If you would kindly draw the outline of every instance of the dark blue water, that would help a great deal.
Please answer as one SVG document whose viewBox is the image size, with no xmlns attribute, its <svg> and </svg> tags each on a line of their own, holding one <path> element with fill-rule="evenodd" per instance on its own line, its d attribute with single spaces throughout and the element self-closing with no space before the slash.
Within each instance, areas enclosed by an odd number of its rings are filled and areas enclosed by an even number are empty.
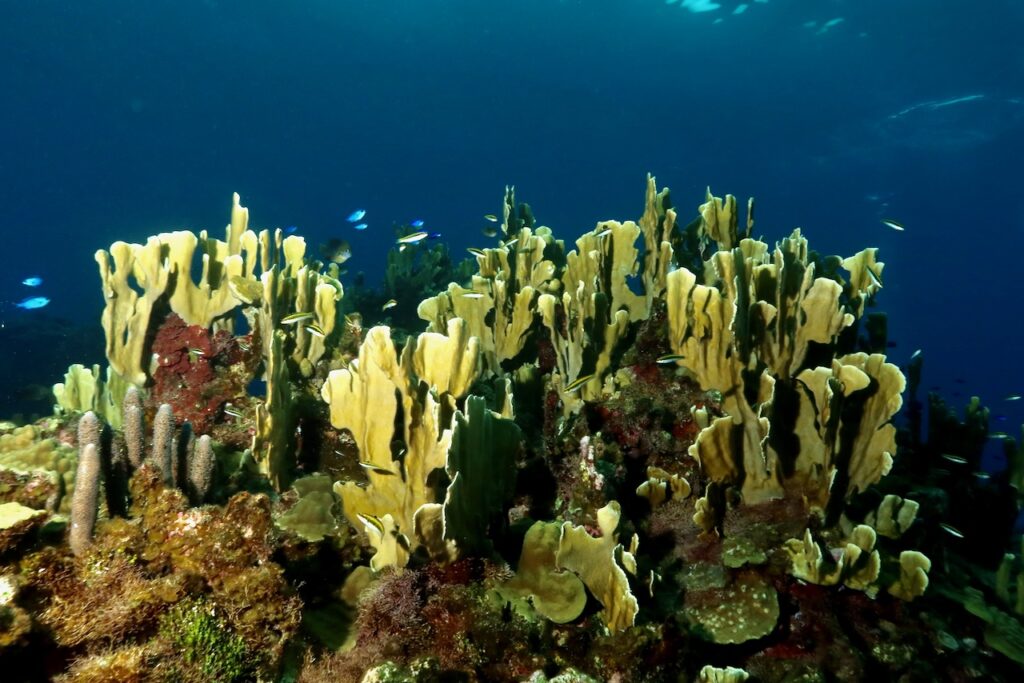
<svg viewBox="0 0 1024 683">
<path fill-rule="evenodd" d="M 233 190 L 240 193 L 256 228 L 295 224 L 313 245 L 332 236 L 347 237 L 356 253 L 351 266 L 379 278 L 394 223 L 422 218 L 457 250 L 487 243 L 479 234 L 484 213 L 499 213 L 504 185 L 513 184 L 543 222 L 568 239 L 605 218 L 636 218 L 642 207 L 645 172 L 654 172 L 680 208 L 697 207 L 705 188 L 758 198 L 758 232 L 774 242 L 799 225 L 819 251 L 848 255 L 874 245 L 887 265 L 880 303 L 891 315 L 894 360 L 903 363 L 917 347 L 925 350 L 926 380 L 959 404 L 975 393 L 1009 420 L 992 425 L 1011 432 L 1024 418 L 1021 403 L 1004 403 L 1004 396 L 1024 391 L 1021 255 L 1024 251 L 1024 200 L 1019 159 L 1024 149 L 1024 3 L 1007 0 L 825 0 L 752 2 L 738 15 L 736 1 L 704 13 L 661 0 L 392 0 L 61 2 L 4 3 L 0 31 L 0 206 L 4 261 L 0 278 L 3 412 L 11 413 L 28 368 L 40 385 L 50 385 L 69 362 L 102 360 L 101 294 L 92 253 L 116 239 L 139 241 L 158 231 L 183 228 L 223 230 Z M 343 219 L 355 208 L 367 208 L 368 231 L 355 234 Z M 10 304 L 37 293 L 53 299 L 45 309 L 21 311 Z M 32 274 L 47 280 L 36 292 L 18 284 Z M 880 223 L 882 216 L 902 221 L 907 231 L 894 232 Z"/>
</svg>

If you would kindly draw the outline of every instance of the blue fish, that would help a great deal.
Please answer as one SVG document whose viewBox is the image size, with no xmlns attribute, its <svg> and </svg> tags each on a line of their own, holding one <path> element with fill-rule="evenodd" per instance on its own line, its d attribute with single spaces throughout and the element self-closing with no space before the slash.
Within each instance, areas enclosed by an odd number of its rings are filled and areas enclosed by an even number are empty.
<svg viewBox="0 0 1024 683">
<path fill-rule="evenodd" d="M 366 214 L 366 210 L 362 209 L 357 209 L 350 214 L 347 219 L 350 223 L 355 223 L 361 220 Z"/>
<path fill-rule="evenodd" d="M 22 284 L 29 287 L 36 287 L 42 284 L 43 280 L 41 277 L 29 277 L 22 281 Z"/>
<path fill-rule="evenodd" d="M 284 233 L 289 235 L 293 234 L 297 231 L 298 227 L 294 225 L 291 225 L 284 228 Z"/>
<path fill-rule="evenodd" d="M 433 240 L 442 238 L 442 233 L 438 232 L 432 232 L 427 235 L 427 239 Z"/>
<path fill-rule="evenodd" d="M 22 301 L 15 304 L 18 307 L 27 310 L 42 308 L 43 307 L 50 303 L 50 299 L 41 296 L 37 297 L 27 298 Z"/>
<path fill-rule="evenodd" d="M 410 226 L 415 228 L 419 228 L 423 227 L 424 223 L 423 219 L 418 219 L 411 222 Z"/>
<path fill-rule="evenodd" d="M 355 224 L 354 229 L 360 231 L 365 230 L 368 226 L 368 224 L 364 223 L 360 223 L 356 225 Z"/>
</svg>

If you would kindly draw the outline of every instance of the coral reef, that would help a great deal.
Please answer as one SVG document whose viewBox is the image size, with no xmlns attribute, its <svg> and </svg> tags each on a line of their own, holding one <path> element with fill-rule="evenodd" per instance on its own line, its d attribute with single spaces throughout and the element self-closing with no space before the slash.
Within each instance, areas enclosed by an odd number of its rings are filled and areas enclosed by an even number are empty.
<svg viewBox="0 0 1024 683">
<path fill-rule="evenodd" d="M 340 268 L 308 257 L 303 237 L 252 229 L 236 194 L 223 240 L 182 230 L 98 251 L 108 367 L 73 365 L 54 390 L 55 416 L 27 425 L 0 424 L 0 666 L 33 680 L 302 681 L 651 681 L 1013 679 L 1024 659 L 1024 548 L 1013 522 L 1020 509 L 1024 458 L 1015 440 L 1004 435 L 1005 471 L 982 471 L 988 412 L 973 399 L 961 419 L 936 395 L 918 399 L 923 359 L 918 354 L 904 372 L 885 357 L 885 316 L 874 310 L 885 267 L 872 247 L 847 258 L 818 256 L 798 230 L 773 245 L 753 237 L 753 203 L 711 195 L 688 217 L 650 177 L 637 221 L 604 221 L 566 244 L 507 188 L 497 247 L 472 249 L 471 272 L 454 269 L 443 243 L 401 243 L 390 253 L 383 292 L 341 287 Z M 399 301 L 381 311 L 381 296 Z"/>
</svg>

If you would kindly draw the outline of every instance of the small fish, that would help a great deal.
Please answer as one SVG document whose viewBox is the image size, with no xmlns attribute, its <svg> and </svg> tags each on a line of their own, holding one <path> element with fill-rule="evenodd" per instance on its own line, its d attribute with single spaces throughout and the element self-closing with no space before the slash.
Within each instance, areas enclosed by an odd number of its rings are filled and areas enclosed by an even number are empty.
<svg viewBox="0 0 1024 683">
<path fill-rule="evenodd" d="M 21 284 L 30 287 L 37 287 L 41 285 L 44 280 L 40 277 L 30 277 L 23 280 Z"/>
<path fill-rule="evenodd" d="M 482 258 L 486 257 L 485 253 L 482 249 L 470 247 L 467 250 L 471 255 Z"/>
<path fill-rule="evenodd" d="M 880 288 L 883 286 L 882 282 L 873 270 L 869 266 L 866 270 L 873 285 Z"/>
<path fill-rule="evenodd" d="M 922 351 L 921 349 L 916 349 L 913 353 L 910 358 L 911 360 L 915 360 L 917 358 L 921 355 Z"/>
<path fill-rule="evenodd" d="M 385 532 L 385 527 L 378 517 L 371 515 L 365 515 L 357 512 L 356 517 L 367 527 L 373 527 L 382 537 Z"/>
<path fill-rule="evenodd" d="M 1021 400 L 1022 396 L 1018 394 L 1012 394 L 1007 396 L 1004 400 L 1009 402 L 1013 401 L 1017 401 Z"/>
<path fill-rule="evenodd" d="M 998 414 L 994 416 L 995 420 L 1000 422 L 1004 422 L 1008 421 L 1008 417 L 1006 415 Z"/>
<path fill-rule="evenodd" d="M 251 345 L 249 342 L 238 339 L 236 343 L 243 352 L 247 352 L 251 351 Z"/>
<path fill-rule="evenodd" d="M 312 312 L 297 312 L 290 314 L 283 317 L 280 322 L 283 324 L 296 324 L 304 321 L 313 319 L 314 316 Z"/>
<path fill-rule="evenodd" d="M 347 218 L 348 222 L 356 223 L 363 219 L 366 214 L 366 210 L 362 209 L 357 209 L 350 214 Z"/>
<path fill-rule="evenodd" d="M 668 354 L 658 358 L 656 362 L 659 364 L 667 364 L 674 363 L 685 358 L 685 356 L 681 354 Z"/>
<path fill-rule="evenodd" d="M 974 477 L 981 481 L 986 481 L 992 478 L 989 472 L 979 471 L 972 473 Z"/>
<path fill-rule="evenodd" d="M 942 454 L 942 458 L 950 462 L 958 464 L 967 464 L 967 459 L 963 457 L 951 454 Z"/>
<path fill-rule="evenodd" d="M 340 265 L 346 262 L 352 255 L 351 247 L 346 240 L 338 238 L 334 238 L 320 245 L 319 250 L 321 255 L 327 260 Z"/>
<path fill-rule="evenodd" d="M 410 226 L 414 228 L 422 228 L 425 222 L 421 219 L 416 219 L 416 220 L 411 221 Z"/>
<path fill-rule="evenodd" d="M 462 294 L 462 298 L 473 299 L 481 299 L 485 296 L 483 293 L 475 292 L 468 292 Z"/>
<path fill-rule="evenodd" d="M 432 240 L 436 240 L 441 238 L 442 236 L 442 232 L 438 232 L 434 231 L 436 232 L 429 232 L 427 236 L 428 239 Z"/>
<path fill-rule="evenodd" d="M 997 440 L 1005 440 L 1010 438 L 1009 434 L 1005 432 L 994 432 L 989 434 L 989 438 Z"/>
<path fill-rule="evenodd" d="M 326 338 L 326 332 L 319 326 L 313 323 L 309 323 L 303 328 L 308 332 L 313 335 L 320 338 Z"/>
<path fill-rule="evenodd" d="M 496 237 L 499 231 L 495 227 L 491 226 L 487 226 L 483 228 L 482 227 L 481 232 L 485 237 L 492 238 Z"/>
<path fill-rule="evenodd" d="M 291 225 L 284 228 L 284 233 L 288 235 L 294 234 L 298 229 L 298 226 L 294 225 Z"/>
<path fill-rule="evenodd" d="M 376 474 L 394 476 L 395 472 L 382 467 L 376 466 L 370 463 L 364 462 L 359 462 L 358 464 L 367 471 L 372 472 Z"/>
<path fill-rule="evenodd" d="M 37 297 L 27 298 L 15 304 L 18 307 L 27 310 L 37 309 L 44 307 L 50 303 L 50 299 L 41 296 Z"/>
<path fill-rule="evenodd" d="M 956 538 L 960 539 L 964 538 L 964 534 L 954 527 L 948 524 L 944 523 L 940 523 L 939 526 L 945 531 Z"/>
<path fill-rule="evenodd" d="M 510 247 L 514 245 L 518 242 L 518 237 L 504 243 L 503 246 L 506 247 Z"/>
<path fill-rule="evenodd" d="M 882 219 L 882 223 L 888 227 L 894 230 L 899 231 L 903 231 L 905 230 L 904 226 L 900 223 L 892 219 Z"/>
<path fill-rule="evenodd" d="M 484 214 L 484 219 L 490 222 L 495 223 L 496 223 L 498 219 L 496 215 L 494 214 L 486 214 L 485 216 Z"/>
<path fill-rule="evenodd" d="M 354 230 L 361 231 L 367 229 L 368 225 L 367 223 L 360 223 L 354 226 Z"/>
<path fill-rule="evenodd" d="M 417 231 L 405 236 L 398 238 L 397 243 L 400 245 L 406 245 L 418 243 L 430 235 L 424 231 Z"/>
<path fill-rule="evenodd" d="M 611 228 L 607 228 L 594 235 L 598 238 L 602 238 L 612 233 L 612 229 Z"/>
<path fill-rule="evenodd" d="M 382 311 L 385 311 L 398 305 L 398 303 L 395 299 L 391 299 L 384 303 L 382 307 Z"/>
<path fill-rule="evenodd" d="M 236 409 L 228 407 L 224 407 L 223 412 L 228 415 L 237 419 L 244 419 L 244 415 Z"/>
<path fill-rule="evenodd" d="M 563 391 L 567 392 L 573 392 L 577 390 L 585 384 L 594 379 L 595 375 L 594 373 L 579 377 L 568 384 Z"/>
<path fill-rule="evenodd" d="M 201 349 L 197 348 L 191 348 L 187 351 L 190 355 L 201 356 L 205 356 L 205 352 Z"/>
</svg>

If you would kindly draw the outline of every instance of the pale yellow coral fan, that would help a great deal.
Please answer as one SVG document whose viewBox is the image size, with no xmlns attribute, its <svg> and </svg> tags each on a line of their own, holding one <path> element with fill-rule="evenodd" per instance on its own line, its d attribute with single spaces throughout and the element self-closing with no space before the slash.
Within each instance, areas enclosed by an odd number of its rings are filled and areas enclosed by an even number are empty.
<svg viewBox="0 0 1024 683">
<path fill-rule="evenodd" d="M 563 527 L 555 522 L 536 522 L 527 531 L 514 577 L 500 586 L 499 593 L 509 599 L 529 599 L 534 609 L 544 617 L 556 623 L 567 623 L 577 618 L 582 612 L 586 604 L 587 597 L 583 582 L 572 572 L 557 570 L 556 558 Z"/>
<path fill-rule="evenodd" d="M 710 261 L 709 285 L 697 284 L 697 276 L 682 267 L 668 275 L 667 293 L 669 340 L 673 352 L 682 357 L 677 363 L 695 376 L 703 389 L 721 392 L 723 408 L 730 418 L 719 418 L 703 431 L 691 449 L 713 481 L 742 484 L 743 500 L 751 503 L 783 495 L 782 477 L 790 477 L 793 465 L 784 470 L 783 463 L 798 457 L 796 471 L 815 474 L 826 498 L 832 472 L 840 470 L 840 480 L 849 475 L 850 487 L 844 482 L 844 494 L 877 480 L 891 464 L 890 428 L 883 426 L 898 407 L 904 380 L 898 370 L 879 361 L 850 357 L 831 371 L 841 374 L 831 392 L 849 395 L 866 387 L 872 376 L 881 391 L 856 397 L 866 401 L 859 432 L 866 438 L 856 440 L 849 462 L 826 462 L 826 454 L 838 446 L 802 441 L 799 453 L 780 452 L 767 441 L 769 430 L 789 428 L 772 422 L 773 406 L 781 400 L 810 404 L 808 393 L 819 397 L 813 404 L 819 412 L 827 410 L 822 383 L 830 374 L 830 368 L 804 368 L 812 347 L 831 344 L 856 318 L 841 302 L 842 286 L 830 278 L 816 277 L 805 239 L 796 231 L 770 251 L 760 242 L 744 238 L 733 250 L 717 252 Z M 805 410 L 794 428 L 799 435 L 815 417 Z M 797 384 L 809 385 L 809 391 L 798 390 Z M 867 374 L 857 364 L 866 363 Z"/>
<path fill-rule="evenodd" d="M 864 522 L 875 528 L 878 534 L 890 538 L 898 538 L 912 525 L 915 520 L 920 505 L 915 501 L 892 494 L 887 494 L 876 510 L 869 513 Z"/>
<path fill-rule="evenodd" d="M 446 334 L 428 332 L 420 334 L 412 351 L 412 369 L 416 376 L 441 393 L 447 393 L 456 398 L 461 398 L 468 392 L 472 384 L 479 376 L 481 371 L 480 364 L 479 337 L 469 336 L 469 328 L 465 321 L 459 318 L 453 318 L 448 321 Z"/>
<path fill-rule="evenodd" d="M 94 365 L 89 369 L 80 364 L 72 364 L 65 375 L 65 381 L 54 385 L 52 390 L 56 401 L 54 408 L 56 414 L 93 411 L 104 418 L 105 422 L 115 429 L 120 429 L 122 421 L 121 406 L 130 384 L 108 366 L 106 372 L 106 380 L 102 379 L 100 365 Z"/>
<path fill-rule="evenodd" d="M 437 494 L 427 478 L 433 471 L 445 466 L 452 439 L 452 429 L 441 421 L 454 410 L 454 396 L 445 389 L 463 390 L 475 381 L 474 361 L 465 366 L 466 353 L 458 344 L 460 324 L 453 324 L 456 339 L 447 344 L 430 336 L 422 341 L 430 349 L 432 386 L 416 376 L 413 370 L 418 342 L 410 341 L 400 360 L 387 327 L 379 326 L 371 329 L 361 345 L 358 358 L 347 368 L 331 371 L 322 389 L 322 397 L 330 405 L 331 425 L 351 432 L 369 481 L 368 487 L 351 481 L 337 483 L 334 491 L 341 497 L 345 515 L 354 526 L 365 524 L 364 519 L 392 517 L 396 538 L 401 537 L 408 546 L 412 547 L 417 513 L 423 506 L 437 504 Z"/>
<path fill-rule="evenodd" d="M 597 522 L 601 537 L 593 538 L 583 526 L 574 526 L 567 522 L 563 524 L 556 559 L 557 566 L 574 572 L 603 605 L 602 619 L 610 631 L 615 632 L 633 625 L 639 609 L 637 600 L 630 590 L 626 570 L 630 569 L 635 572 L 635 540 L 632 546 L 633 552 L 625 550 L 617 541 L 616 530 L 622 513 L 617 502 L 614 501 L 597 511 Z"/>
<path fill-rule="evenodd" d="M 225 241 L 209 237 L 206 232 L 175 231 L 150 237 L 144 245 L 114 242 L 108 250 L 98 250 L 95 255 L 103 285 L 105 304 L 102 319 L 106 340 L 106 356 L 115 372 L 137 386 L 145 385 L 148 375 L 149 359 L 144 357 L 154 306 L 165 300 L 170 309 L 190 325 L 213 326 L 241 303 L 228 283 L 234 278 L 252 280 L 259 255 L 256 235 L 247 229 L 248 211 L 241 207 L 237 193 L 233 197 L 232 222 L 227 226 Z M 202 265 L 198 279 L 194 279 L 192 270 L 198 248 Z M 266 268 L 271 256 L 263 250 L 263 262 Z M 230 329 L 230 320 L 222 323 Z"/>
<path fill-rule="evenodd" d="M 113 370 L 137 386 L 143 386 L 147 380 L 148 359 L 143 357 L 153 309 L 164 294 L 170 279 L 170 270 L 162 267 L 161 244 L 160 238 L 152 237 L 143 245 L 114 242 L 109 251 L 99 250 L 96 254 L 106 303 L 101 319 L 106 338 L 106 356 Z M 130 276 L 134 280 L 135 286 L 129 283 Z M 141 296 L 136 290 L 136 286 L 142 291 Z"/>
<path fill-rule="evenodd" d="M 700 234 L 703 240 L 709 238 L 717 243 L 720 250 L 730 250 L 736 245 L 740 238 L 738 227 L 739 218 L 736 199 L 733 195 L 727 194 L 724 199 L 715 197 L 709 187 L 706 192 L 706 202 L 699 207 L 701 218 Z M 747 211 L 746 235 L 748 237 L 753 225 L 753 200 L 749 200 Z"/>
<path fill-rule="evenodd" d="M 850 274 L 850 282 L 853 292 L 853 297 L 857 315 L 862 315 L 866 301 L 882 288 L 882 275 L 885 264 L 876 260 L 877 248 L 868 248 L 842 261 L 842 265 Z"/>
<path fill-rule="evenodd" d="M 909 601 L 924 594 L 929 582 L 928 573 L 931 568 L 931 560 L 918 551 L 902 551 L 899 559 L 900 569 L 900 578 L 889 587 L 889 593 L 903 600 Z"/>
<path fill-rule="evenodd" d="M 820 546 L 813 538 L 810 529 L 805 530 L 803 539 L 790 539 L 784 546 L 791 559 L 791 573 L 797 578 L 820 585 L 834 585 L 842 583 L 851 588 L 865 591 L 878 579 L 881 566 L 881 559 L 879 553 L 875 548 L 876 536 L 875 530 L 866 525 L 858 525 L 851 532 L 849 539 L 841 546 L 832 551 L 830 561 L 826 560 Z"/>
<path fill-rule="evenodd" d="M 557 266 L 544 254 L 548 249 L 561 250 L 561 244 L 554 240 L 549 229 L 541 227 L 534 230 L 524 226 L 515 237 L 501 247 L 480 250 L 476 256 L 479 269 L 468 288 L 452 282 L 446 291 L 422 301 L 417 310 L 419 317 L 428 322 L 428 331 L 443 333 L 451 319 L 458 317 L 467 322 L 469 334 L 478 338 L 486 372 L 500 375 L 500 364 L 523 352 L 536 312 L 536 297 L 543 292 L 557 291 L 560 284 L 554 277 Z"/>
<path fill-rule="evenodd" d="M 800 480 L 811 503 L 823 507 L 834 495 L 842 500 L 878 481 L 891 469 L 893 455 L 896 450 L 896 429 L 891 420 L 901 406 L 905 380 L 899 369 L 879 354 L 856 353 L 835 359 L 831 368 L 816 368 L 803 371 L 797 377 L 803 390 L 798 392 L 798 408 L 792 431 L 799 441 L 799 455 L 794 464 L 794 477 Z M 853 426 L 846 423 L 851 419 L 857 420 Z"/>
</svg>

